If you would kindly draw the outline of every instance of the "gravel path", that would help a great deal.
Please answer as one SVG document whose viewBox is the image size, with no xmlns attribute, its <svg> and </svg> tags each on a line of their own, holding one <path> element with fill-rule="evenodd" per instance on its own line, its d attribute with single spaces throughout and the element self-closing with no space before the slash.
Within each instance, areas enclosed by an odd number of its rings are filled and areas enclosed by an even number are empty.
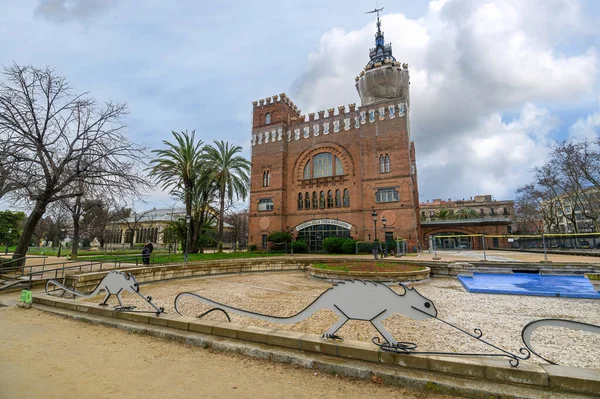
<svg viewBox="0 0 600 399">
<path fill-rule="evenodd" d="M 554 317 L 580 321 L 600 325 L 600 302 L 596 300 L 468 293 L 455 278 L 437 278 L 414 286 L 419 292 L 434 303 L 438 311 L 438 317 L 469 331 L 479 327 L 483 332 L 483 338 L 496 345 L 515 353 L 522 347 L 521 330 L 528 322 L 541 318 Z M 173 303 L 176 294 L 185 291 L 193 292 L 222 303 L 236 307 L 275 316 L 290 316 L 303 309 L 332 284 L 312 279 L 300 272 L 209 277 L 174 281 L 141 286 L 141 292 L 145 295 L 152 295 L 154 303 L 164 306 L 168 313 L 174 312 Z M 497 353 L 491 348 L 436 320 L 416 321 L 396 314 L 383 321 L 384 325 L 393 336 L 400 341 L 418 342 L 420 350 L 433 350 L 447 352 Z M 600 335 L 561 328 L 540 328 L 533 333 L 532 342 L 535 348 L 541 354 L 556 361 L 560 364 L 578 367 L 600 368 Z M 332 311 L 322 310 L 305 320 L 292 325 L 278 324 L 230 314 L 234 323 L 321 334 L 336 322 L 337 317 Z M 350 321 L 337 332 L 346 339 L 369 341 L 378 333 L 369 322 Z M 192 299 L 185 299 L 181 301 L 183 314 L 195 316 L 211 308 Z M 147 306 L 141 299 L 126 294 L 123 299 L 129 304 L 135 304 L 141 308 Z M 214 313 L 206 316 L 207 319 L 225 320 L 222 314 Z M 403 289 L 399 286 L 393 286 L 396 292 L 401 293 Z M 531 361 L 544 362 L 533 355 Z M 116 304 L 116 299 L 110 298 L 109 303 Z M 98 302 L 99 296 L 91 302 Z"/>
</svg>

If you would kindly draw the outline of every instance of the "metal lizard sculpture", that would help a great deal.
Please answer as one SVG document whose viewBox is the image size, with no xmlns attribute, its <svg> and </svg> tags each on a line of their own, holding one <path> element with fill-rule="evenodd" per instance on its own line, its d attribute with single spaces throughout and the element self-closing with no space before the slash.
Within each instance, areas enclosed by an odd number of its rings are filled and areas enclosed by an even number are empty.
<svg viewBox="0 0 600 399">
<path fill-rule="evenodd" d="M 45 287 L 46 293 L 50 295 L 49 288 L 52 285 L 56 286 L 64 291 L 83 298 L 92 298 L 99 294 L 103 290 L 107 291 L 104 300 L 99 304 L 102 306 L 107 306 L 107 302 L 111 295 L 115 295 L 119 303 L 119 307 L 115 310 L 131 310 L 135 308 L 131 306 L 125 307 L 122 301 L 121 294 L 124 292 L 129 292 L 140 296 L 155 309 L 157 315 L 164 312 L 164 308 L 159 308 L 151 302 L 152 296 L 144 297 L 139 291 L 139 285 L 134 276 L 130 273 L 124 273 L 120 271 L 109 271 L 105 277 L 100 282 L 91 293 L 83 293 L 67 287 L 55 280 L 49 280 Z"/>
<path fill-rule="evenodd" d="M 569 320 L 549 318 L 532 321 L 522 329 L 522 339 L 528 350 L 549 363 L 558 364 L 542 356 L 534 350 L 531 344 L 531 337 L 534 330 L 541 327 L 560 327 L 573 329 L 593 333 L 600 334 L 600 325 L 596 325 L 587 323 Z"/>
<path fill-rule="evenodd" d="M 341 318 L 323 334 L 324 338 L 340 339 L 335 333 L 349 320 L 356 320 L 369 321 L 391 346 L 397 345 L 398 341 L 387 331 L 381 322 L 394 313 L 399 313 L 416 320 L 421 320 L 437 317 L 437 311 L 433 303 L 413 289 L 400 284 L 404 289 L 404 294 L 398 294 L 385 284 L 368 281 L 351 280 L 344 282 L 340 282 L 325 291 L 309 305 L 298 313 L 289 317 L 271 316 L 244 310 L 222 304 L 196 294 L 188 292 L 184 292 L 177 295 L 174 305 L 177 312 L 181 314 L 178 308 L 178 304 L 181 298 L 190 297 L 210 305 L 244 316 L 252 317 L 271 322 L 288 324 L 292 324 L 305 319 L 322 309 L 329 309 Z"/>
</svg>

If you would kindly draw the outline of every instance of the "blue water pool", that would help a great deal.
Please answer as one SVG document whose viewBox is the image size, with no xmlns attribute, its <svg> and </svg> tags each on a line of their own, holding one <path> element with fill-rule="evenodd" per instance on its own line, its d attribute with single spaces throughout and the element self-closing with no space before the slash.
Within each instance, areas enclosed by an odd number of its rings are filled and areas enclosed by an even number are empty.
<svg viewBox="0 0 600 399">
<path fill-rule="evenodd" d="M 494 274 L 474 273 L 473 277 L 467 276 L 458 276 L 458 278 L 467 291 L 478 293 L 523 295 L 580 298 L 600 299 L 600 293 L 596 292 L 588 279 L 583 276 L 559 276 L 531 274 Z"/>
</svg>

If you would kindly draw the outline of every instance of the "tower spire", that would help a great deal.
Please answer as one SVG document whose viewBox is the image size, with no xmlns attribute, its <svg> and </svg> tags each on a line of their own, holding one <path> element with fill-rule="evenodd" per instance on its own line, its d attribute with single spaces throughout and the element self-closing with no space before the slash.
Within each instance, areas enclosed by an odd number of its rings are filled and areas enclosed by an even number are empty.
<svg viewBox="0 0 600 399">
<path fill-rule="evenodd" d="M 386 61 L 391 62 L 395 62 L 396 60 L 392 55 L 392 51 L 391 44 L 385 45 L 384 34 L 381 30 L 381 22 L 379 13 L 385 8 L 381 7 L 382 8 L 376 8 L 371 11 L 365 12 L 365 14 L 370 14 L 377 13 L 377 31 L 375 34 L 375 48 L 371 49 L 369 55 L 371 59 L 368 65 L 369 67 L 373 66 L 377 63 L 381 62 L 382 63 Z"/>
<path fill-rule="evenodd" d="M 384 47 L 384 36 L 382 31 L 381 30 L 381 24 L 380 17 L 379 13 L 385 8 L 383 7 L 379 8 L 375 8 L 374 10 L 367 12 L 365 12 L 365 14 L 369 14 L 376 13 L 377 15 L 377 32 L 375 35 L 376 40 L 375 41 L 376 47 Z"/>
</svg>

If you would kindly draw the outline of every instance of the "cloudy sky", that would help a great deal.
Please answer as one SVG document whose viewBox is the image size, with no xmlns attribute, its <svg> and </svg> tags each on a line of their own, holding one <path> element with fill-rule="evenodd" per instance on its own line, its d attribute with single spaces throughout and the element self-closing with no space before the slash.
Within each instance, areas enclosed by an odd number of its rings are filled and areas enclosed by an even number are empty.
<svg viewBox="0 0 600 399">
<path fill-rule="evenodd" d="M 374 17 L 363 13 L 377 4 L 356 0 L 203 1 L 121 0 L 0 0 L 0 65 L 15 63 L 54 66 L 79 91 L 90 91 L 96 99 L 124 101 L 129 104 L 128 133 L 131 139 L 157 149 L 173 130 L 195 130 L 206 143 L 221 138 L 243 146 L 245 156 L 250 156 L 251 101 L 284 92 L 297 101 L 304 114 L 359 101 L 353 80 L 368 61 L 368 49 L 374 45 Z M 435 1 L 379 0 L 379 5 L 385 7 L 382 20 L 386 41 L 392 43 L 396 60 L 408 63 L 411 75 L 412 135 L 416 145 L 421 200 L 440 198 L 463 198 L 486 193 L 501 199 L 513 198 L 516 187 L 528 182 L 531 169 L 543 161 L 551 141 L 568 138 L 597 137 L 600 133 L 600 28 L 600 4 L 594 0 L 439 0 Z M 172 202 L 166 193 L 156 192 L 149 197 L 146 207 L 167 205 Z"/>
</svg>

